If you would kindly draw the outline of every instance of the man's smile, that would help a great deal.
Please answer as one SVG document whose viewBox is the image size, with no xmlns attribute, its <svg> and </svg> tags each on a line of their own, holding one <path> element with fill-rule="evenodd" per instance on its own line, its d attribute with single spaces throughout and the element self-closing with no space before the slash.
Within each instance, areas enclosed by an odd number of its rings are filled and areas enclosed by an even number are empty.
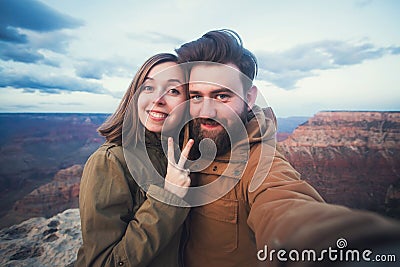
<svg viewBox="0 0 400 267">
<path fill-rule="evenodd" d="M 199 122 L 201 126 L 201 129 L 208 130 L 215 130 L 223 127 L 220 123 L 212 119 L 199 119 Z"/>
</svg>

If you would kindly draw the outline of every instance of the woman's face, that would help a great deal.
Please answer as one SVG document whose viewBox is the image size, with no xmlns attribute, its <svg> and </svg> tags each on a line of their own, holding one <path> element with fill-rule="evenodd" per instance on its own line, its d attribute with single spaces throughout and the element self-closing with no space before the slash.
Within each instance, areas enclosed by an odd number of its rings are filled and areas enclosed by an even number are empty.
<svg viewBox="0 0 400 267">
<path fill-rule="evenodd" d="M 183 73 L 180 67 L 175 62 L 164 62 L 153 67 L 150 71 L 143 84 L 140 88 L 140 93 L 138 99 L 138 113 L 140 121 L 148 131 L 160 133 L 162 131 L 167 132 L 175 128 L 181 121 L 183 117 L 184 107 L 185 104 L 179 105 L 186 101 L 185 87 L 181 85 L 185 82 Z"/>
</svg>

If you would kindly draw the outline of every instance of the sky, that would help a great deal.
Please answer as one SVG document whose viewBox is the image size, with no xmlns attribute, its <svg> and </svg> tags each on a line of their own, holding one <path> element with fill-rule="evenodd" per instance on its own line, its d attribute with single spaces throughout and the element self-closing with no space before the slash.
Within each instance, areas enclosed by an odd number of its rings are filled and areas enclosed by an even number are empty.
<svg viewBox="0 0 400 267">
<path fill-rule="evenodd" d="M 149 57 L 158 52 L 172 52 L 183 43 L 194 40 L 211 30 L 228 28 L 237 32 L 241 37 L 245 47 L 256 55 L 259 65 L 259 72 L 255 82 L 259 92 L 260 105 L 272 107 L 278 117 L 301 116 L 312 116 L 321 110 L 357 110 L 400 111 L 400 1 L 378 0 L 351 0 L 253 1 L 215 0 L 192 1 L 176 0 L 172 1 L 100 0 L 0 0 L 0 112 L 74 112 L 113 113 L 138 68 Z"/>
</svg>

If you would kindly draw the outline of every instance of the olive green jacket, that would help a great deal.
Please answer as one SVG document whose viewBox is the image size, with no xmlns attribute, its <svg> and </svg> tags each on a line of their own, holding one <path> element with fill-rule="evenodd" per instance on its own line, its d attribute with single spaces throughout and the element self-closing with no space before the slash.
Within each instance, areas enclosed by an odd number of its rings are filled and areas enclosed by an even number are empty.
<svg viewBox="0 0 400 267">
<path fill-rule="evenodd" d="M 189 208 L 182 208 L 165 204 L 170 202 L 186 204 L 182 199 L 163 189 L 163 185 L 150 185 L 146 194 L 137 184 L 130 173 L 125 160 L 122 146 L 110 143 L 106 143 L 99 148 L 88 160 L 85 166 L 81 181 L 79 203 L 82 230 L 83 244 L 79 250 L 76 266 L 161 266 L 166 267 L 179 265 L 179 247 L 182 225 L 188 213 Z M 157 147 L 148 147 L 148 154 L 156 170 L 165 178 L 167 161 L 161 149 Z M 149 166 L 143 166 L 138 159 L 137 166 L 130 166 L 130 169 L 143 177 L 154 175 L 150 170 Z"/>
</svg>

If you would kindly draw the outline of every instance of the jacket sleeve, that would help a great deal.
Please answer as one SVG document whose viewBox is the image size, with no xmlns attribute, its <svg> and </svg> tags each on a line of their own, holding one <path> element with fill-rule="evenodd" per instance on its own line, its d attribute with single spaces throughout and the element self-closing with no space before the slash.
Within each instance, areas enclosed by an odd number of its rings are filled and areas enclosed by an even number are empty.
<svg viewBox="0 0 400 267">
<path fill-rule="evenodd" d="M 325 203 L 316 190 L 304 181 L 300 180 L 300 176 L 278 151 L 276 153 L 270 171 L 260 187 L 248 195 L 250 207 L 248 219 L 248 224 L 255 234 L 257 249 L 262 250 L 266 245 L 270 249 L 307 249 L 314 248 L 317 252 L 329 247 L 336 248 L 337 239 L 344 238 L 351 245 L 357 246 L 376 245 L 380 242 L 390 242 L 400 238 L 400 224 L 372 213 L 352 210 L 345 207 Z M 285 264 L 289 266 L 290 262 Z"/>
<path fill-rule="evenodd" d="M 133 199 L 124 172 L 124 168 L 112 152 L 107 151 L 98 151 L 90 157 L 85 167 L 81 181 L 80 196 L 80 210 L 84 256 L 86 266 L 146 266 L 170 240 L 182 224 L 188 213 L 189 209 L 167 205 L 155 199 L 149 195 L 156 195 L 158 200 L 175 198 L 176 203 L 183 200 L 165 190 L 154 185 L 150 186 L 148 193 L 148 197 L 136 212 L 132 215 Z M 131 220 L 125 219 L 131 215 Z"/>
</svg>

